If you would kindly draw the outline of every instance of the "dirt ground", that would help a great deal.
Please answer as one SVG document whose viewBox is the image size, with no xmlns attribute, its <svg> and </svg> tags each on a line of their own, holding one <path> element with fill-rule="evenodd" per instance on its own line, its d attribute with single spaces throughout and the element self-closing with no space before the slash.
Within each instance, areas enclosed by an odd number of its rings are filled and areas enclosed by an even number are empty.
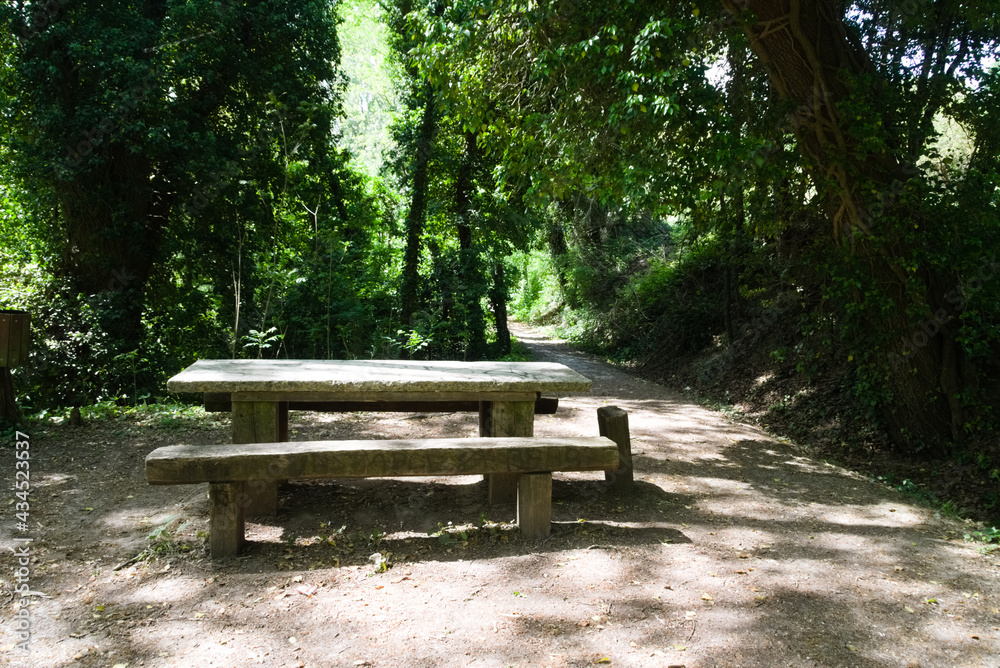
<svg viewBox="0 0 1000 668">
<path fill-rule="evenodd" d="M 2 444 L 7 515 L 0 538 L 8 567 L 0 575 L 0 662 L 18 666 L 589 666 L 876 666 L 907 667 L 1000 666 L 1000 561 L 961 539 L 970 527 L 910 503 L 898 493 L 810 456 L 809 451 L 690 403 L 681 393 L 641 380 L 520 326 L 514 332 L 542 360 L 561 361 L 595 381 L 592 394 L 562 398 L 556 415 L 536 417 L 535 435 L 597 435 L 596 407 L 611 404 L 628 410 L 636 469 L 636 491 L 627 497 L 608 491 L 600 474 L 558 474 L 553 486 L 553 533 L 546 541 L 525 541 L 512 525 L 514 506 L 487 507 L 482 478 L 392 479 L 284 485 L 277 517 L 250 520 L 247 553 L 215 564 L 206 557 L 207 490 L 205 485 L 150 487 L 144 482 L 143 457 L 161 444 L 227 442 L 230 428 L 227 414 L 94 420 L 82 427 L 51 423 L 30 428 L 31 519 L 26 532 L 16 530 L 13 443 Z M 292 440 L 476 434 L 473 414 L 292 414 Z M 30 546 L 30 597 L 15 596 L 17 550 Z M 30 653 L 20 651 L 15 630 L 23 599 L 29 601 Z"/>
</svg>

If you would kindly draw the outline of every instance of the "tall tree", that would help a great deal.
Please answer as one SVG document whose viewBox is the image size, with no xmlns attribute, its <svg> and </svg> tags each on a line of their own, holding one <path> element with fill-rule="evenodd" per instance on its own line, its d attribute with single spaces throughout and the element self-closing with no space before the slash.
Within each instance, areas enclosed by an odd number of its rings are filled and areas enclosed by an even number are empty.
<svg viewBox="0 0 1000 668">
<path fill-rule="evenodd" d="M 424 225 L 427 213 L 430 183 L 430 162 L 433 151 L 437 120 L 435 105 L 435 93 L 429 84 L 420 83 L 420 95 L 415 96 L 420 108 L 420 120 L 411 144 L 408 148 L 411 155 L 411 165 L 409 174 L 410 200 L 404 223 L 406 240 L 403 261 L 402 280 L 400 290 L 402 321 L 404 325 L 412 329 L 414 322 L 414 315 L 419 308 L 419 267 L 424 231 Z"/>
<path fill-rule="evenodd" d="M 409 330 L 414 330 L 414 316 L 420 310 L 419 269 L 431 185 L 430 172 L 439 120 L 437 94 L 430 82 L 421 76 L 410 55 L 419 43 L 419 37 L 408 29 L 407 18 L 415 9 L 433 13 L 434 7 L 423 6 L 410 0 L 398 0 L 384 4 L 395 56 L 402 65 L 405 75 L 403 86 L 408 116 L 400 120 L 394 129 L 396 147 L 393 167 L 410 199 L 404 222 L 405 245 L 401 281 L 399 292 L 402 324 Z"/>
<path fill-rule="evenodd" d="M 473 218 L 475 214 L 474 201 L 477 171 L 483 165 L 475 132 L 465 132 L 462 154 L 455 181 L 454 208 L 459 246 L 458 287 L 456 298 L 462 301 L 465 321 L 468 332 L 467 357 L 471 359 L 483 359 L 486 355 L 485 315 L 481 306 L 481 290 L 475 288 L 485 283 L 480 264 L 480 258 L 474 243 Z M 497 321 L 497 330 L 501 337 L 506 324 Z"/>
<path fill-rule="evenodd" d="M 940 2 L 898 8 L 877 2 L 860 3 L 852 10 L 861 18 L 859 26 L 846 16 L 844 3 L 753 0 L 741 3 L 725 0 L 722 5 L 742 24 L 755 54 L 765 63 L 779 98 L 795 105 L 792 127 L 817 189 L 829 228 L 828 244 L 849 244 L 866 282 L 855 291 L 855 298 L 865 306 L 862 326 L 875 326 L 882 335 L 879 355 L 864 355 L 868 360 L 905 359 L 904 363 L 884 365 L 891 399 L 882 405 L 882 416 L 899 442 L 909 445 L 912 438 L 940 440 L 962 437 L 966 418 L 960 397 L 978 383 L 959 343 L 959 321 L 949 315 L 946 295 L 960 280 L 959 271 L 937 262 L 925 246 L 936 241 L 933 234 L 912 235 L 912 230 L 933 230 L 938 214 L 922 192 L 926 175 L 915 166 L 935 137 L 934 118 L 962 86 L 959 75 L 980 76 L 984 50 L 996 52 L 998 36 L 995 21 L 978 3 Z M 936 330 L 924 346 L 907 346 L 904 333 L 909 331 L 915 318 L 935 321 Z M 878 63 L 867 50 L 880 47 L 884 62 Z M 906 56 L 916 59 L 916 67 L 903 65 Z M 896 36 L 909 52 L 890 44 Z M 867 49 L 860 29 L 867 31 Z"/>
<path fill-rule="evenodd" d="M 141 337 L 146 284 L 164 257 L 164 240 L 186 228 L 202 238 L 214 236 L 213 200 L 238 177 L 268 179 L 284 161 L 276 147 L 283 132 L 308 120 L 312 139 L 327 143 L 339 88 L 335 67 L 339 57 L 334 15 L 328 3 L 265 0 L 235 3 L 165 1 L 144 3 L 81 1 L 71 3 L 33 2 L 4 5 L 3 22 L 17 40 L 4 86 L 4 134 L 23 182 L 48 211 L 50 244 L 61 250 L 57 270 L 77 293 L 108 293 L 111 313 L 105 323 L 124 351 L 136 348 Z M 225 231 L 212 242 L 231 249 L 234 237 Z"/>
</svg>

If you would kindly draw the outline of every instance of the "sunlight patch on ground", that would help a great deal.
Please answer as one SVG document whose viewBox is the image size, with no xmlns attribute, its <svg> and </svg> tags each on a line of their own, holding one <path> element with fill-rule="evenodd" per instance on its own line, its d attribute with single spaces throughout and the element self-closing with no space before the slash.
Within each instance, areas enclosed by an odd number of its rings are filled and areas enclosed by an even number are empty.
<svg viewBox="0 0 1000 668">
<path fill-rule="evenodd" d="M 721 462 L 728 466 L 733 466 L 730 459 L 714 450 L 707 441 L 697 441 L 686 443 L 674 442 L 660 447 L 670 450 L 665 458 L 681 462 L 695 464 L 699 462 Z M 647 457 L 651 453 L 644 453 Z"/>
<path fill-rule="evenodd" d="M 718 478 L 685 476 L 684 480 L 687 488 L 685 492 L 689 493 L 711 495 L 720 499 L 730 499 L 734 496 L 741 496 L 752 491 L 752 486 L 747 482 Z M 716 504 L 699 505 L 699 509 L 706 509 Z"/>
<path fill-rule="evenodd" d="M 32 485 L 34 487 L 46 487 L 64 484 L 72 481 L 76 479 L 76 476 L 60 473 L 56 473 L 52 474 L 44 475 L 40 478 L 34 478 Z"/>
<path fill-rule="evenodd" d="M 171 602 L 190 604 L 196 592 L 205 587 L 205 581 L 179 577 L 175 575 L 169 579 L 158 579 L 138 587 L 134 593 L 122 600 L 126 602 L 142 603 L 158 607 Z"/>
<path fill-rule="evenodd" d="M 811 513 L 817 520 L 833 524 L 839 524 L 847 526 L 881 526 L 897 528 L 918 526 L 924 524 L 927 520 L 926 514 L 916 508 L 902 504 L 885 502 L 875 505 L 861 505 L 857 504 L 838 506 L 824 506 L 814 505 L 810 506 Z"/>
<path fill-rule="evenodd" d="M 145 522 L 152 531 L 155 527 L 167 524 L 177 524 L 181 516 L 175 511 L 162 511 L 152 514 L 145 514 L 141 511 L 129 510 L 121 510 L 103 514 L 100 521 L 102 526 L 106 529 L 126 531 L 132 529 L 136 524 Z M 186 521 L 181 519 L 180 523 Z"/>
<path fill-rule="evenodd" d="M 798 472 L 802 473 L 823 474 L 825 475 L 843 473 L 847 478 L 847 472 L 827 462 L 820 462 L 802 457 L 795 457 L 784 462 L 783 465 L 794 467 Z"/>
<path fill-rule="evenodd" d="M 707 461 L 716 461 L 725 463 L 726 465 L 735 466 L 728 458 L 721 454 L 716 452 L 703 452 L 696 457 L 696 460 Z"/>
<path fill-rule="evenodd" d="M 697 506 L 700 511 L 711 513 L 716 516 L 729 518 L 738 522 L 742 519 L 751 522 L 779 522 L 800 521 L 804 519 L 801 505 L 797 503 L 788 503 L 776 498 L 771 498 L 766 505 L 758 505 L 751 507 L 742 505 L 740 499 L 752 497 L 756 493 L 748 484 L 741 495 L 730 495 L 718 498 L 713 497 L 711 501 L 703 501 Z"/>
</svg>

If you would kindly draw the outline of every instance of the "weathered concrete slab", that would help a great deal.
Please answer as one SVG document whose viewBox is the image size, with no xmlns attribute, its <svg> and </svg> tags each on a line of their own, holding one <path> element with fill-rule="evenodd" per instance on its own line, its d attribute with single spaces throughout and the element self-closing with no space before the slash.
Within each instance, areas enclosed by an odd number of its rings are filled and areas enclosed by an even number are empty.
<svg viewBox="0 0 1000 668">
<path fill-rule="evenodd" d="M 319 393 L 332 399 L 337 394 L 404 393 L 432 393 L 475 394 L 486 392 L 533 393 L 589 392 L 592 381 L 561 364 L 545 362 L 483 362 L 371 360 L 199 360 L 167 382 L 167 389 L 172 392 L 290 392 Z"/>
</svg>

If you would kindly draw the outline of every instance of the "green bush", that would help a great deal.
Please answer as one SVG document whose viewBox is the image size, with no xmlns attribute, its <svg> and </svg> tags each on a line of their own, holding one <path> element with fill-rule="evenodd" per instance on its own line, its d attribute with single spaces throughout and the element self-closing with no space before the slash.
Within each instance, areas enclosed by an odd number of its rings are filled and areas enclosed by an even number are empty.
<svg viewBox="0 0 1000 668">
<path fill-rule="evenodd" d="M 512 264 L 518 268 L 518 279 L 512 292 L 510 315 L 517 320 L 527 322 L 541 322 L 560 309 L 565 301 L 560 289 L 556 264 L 547 251 L 533 250 L 526 252 L 516 253 L 512 258 Z"/>
<path fill-rule="evenodd" d="M 689 355 L 711 344 L 713 337 L 724 331 L 723 256 L 718 244 L 706 239 L 669 261 L 653 258 L 642 272 L 632 276 L 626 285 L 617 291 L 613 306 L 604 319 L 605 339 L 612 348 L 622 349 L 628 356 L 642 358 L 655 354 L 669 357 Z"/>
</svg>

